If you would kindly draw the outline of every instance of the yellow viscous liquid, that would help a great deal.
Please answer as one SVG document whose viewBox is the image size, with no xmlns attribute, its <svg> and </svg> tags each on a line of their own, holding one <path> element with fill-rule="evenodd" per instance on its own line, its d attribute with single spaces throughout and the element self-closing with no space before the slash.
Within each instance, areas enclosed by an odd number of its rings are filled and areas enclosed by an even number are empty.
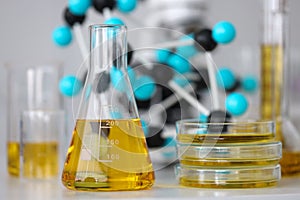
<svg viewBox="0 0 300 200">
<path fill-rule="evenodd" d="M 283 153 L 282 158 L 280 162 L 282 175 L 292 175 L 300 173 L 300 169 L 299 165 L 300 161 L 300 152 L 291 152 L 285 149 L 285 142 L 284 137 L 290 137 L 287 132 L 285 136 L 282 131 L 282 123 L 281 112 L 283 83 L 283 65 L 284 67 L 283 58 L 283 50 L 282 46 L 278 45 L 262 45 L 261 50 L 262 55 L 261 60 L 261 111 L 261 115 L 262 119 L 275 119 L 276 125 L 276 138 L 282 142 L 283 148 Z"/>
<path fill-rule="evenodd" d="M 154 184 L 154 174 L 152 164 L 148 154 L 147 146 L 141 124 L 140 119 L 120 120 L 86 120 L 78 119 L 73 134 L 71 144 L 68 150 L 67 157 L 64 166 L 62 177 L 62 182 L 67 188 L 75 190 L 106 191 L 131 190 L 148 189 Z"/>
<path fill-rule="evenodd" d="M 58 143 L 56 142 L 49 142 L 33 143 L 29 143 L 25 142 L 23 146 L 23 176 L 27 178 L 52 178 L 58 175 L 59 160 L 58 159 Z"/>
<path fill-rule="evenodd" d="M 278 164 L 279 160 L 279 159 L 264 160 L 258 159 L 257 158 L 253 156 L 252 158 L 244 159 L 226 159 L 226 160 L 221 158 L 217 159 L 202 159 L 191 157 L 186 156 L 182 156 L 180 162 L 181 164 L 191 166 L 195 166 L 206 167 L 217 168 L 221 167 L 225 168 L 244 167 L 263 166 L 274 165 Z"/>
<path fill-rule="evenodd" d="M 10 141 L 8 142 L 7 143 L 7 161 L 8 173 L 13 176 L 19 176 L 20 170 L 20 144 L 17 142 Z"/>
<path fill-rule="evenodd" d="M 198 179 L 197 181 L 197 177 L 193 177 L 195 178 L 194 180 L 191 178 L 180 178 L 179 181 L 181 185 L 192 187 L 207 188 L 253 188 L 258 188 L 275 186 L 278 184 L 278 180 L 262 181 L 254 181 L 251 179 L 242 181 L 240 180 L 234 181 L 230 181 L 226 180 L 226 183 L 219 180 L 219 181 L 214 180 L 202 182 L 201 183 Z"/>
<path fill-rule="evenodd" d="M 177 137 L 177 141 L 181 143 L 191 143 L 199 145 L 204 144 L 224 144 L 228 143 L 241 144 L 252 144 L 265 142 L 269 142 L 274 140 L 274 134 L 272 133 L 235 133 L 215 134 L 211 134 L 211 133 L 207 135 L 205 134 L 178 134 Z"/>
<path fill-rule="evenodd" d="M 278 45 L 263 45 L 261 48 L 262 57 L 261 55 L 261 94 L 261 117 L 266 120 L 275 119 L 276 125 L 276 137 L 281 141 L 283 141 L 281 123 L 282 125 L 281 114 L 281 99 L 283 80 L 283 48 Z"/>
</svg>

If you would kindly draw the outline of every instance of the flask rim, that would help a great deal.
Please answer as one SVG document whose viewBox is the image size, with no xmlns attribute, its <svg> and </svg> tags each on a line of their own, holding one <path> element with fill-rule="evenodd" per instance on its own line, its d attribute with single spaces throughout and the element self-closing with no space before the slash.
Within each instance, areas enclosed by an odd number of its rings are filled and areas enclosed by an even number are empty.
<svg viewBox="0 0 300 200">
<path fill-rule="evenodd" d="M 89 25 L 89 29 L 105 29 L 110 28 L 123 29 L 127 29 L 127 26 L 122 24 L 91 24 L 93 25 Z"/>
</svg>

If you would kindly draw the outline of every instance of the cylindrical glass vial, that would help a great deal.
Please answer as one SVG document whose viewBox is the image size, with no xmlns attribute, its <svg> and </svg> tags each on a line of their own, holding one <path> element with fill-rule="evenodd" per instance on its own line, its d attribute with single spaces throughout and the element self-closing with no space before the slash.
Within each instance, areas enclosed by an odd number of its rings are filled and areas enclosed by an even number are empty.
<svg viewBox="0 0 300 200">
<path fill-rule="evenodd" d="M 300 134 L 296 129 L 289 117 L 288 111 L 289 87 L 288 88 L 289 78 L 288 47 L 288 19 L 287 0 L 264 0 L 264 21 L 263 42 L 261 48 L 261 115 L 263 119 L 273 119 L 276 123 L 276 132 L 277 138 L 283 143 L 283 153 L 281 163 L 282 171 L 282 175 L 291 175 L 300 173 Z"/>
<path fill-rule="evenodd" d="M 119 25 L 92 25 L 90 28 L 90 61 L 87 79 L 83 91 L 77 120 L 63 170 L 62 181 L 67 188 L 75 190 L 102 191 L 135 190 L 150 188 L 154 182 L 154 174 L 144 134 L 138 114 L 135 100 L 127 72 L 127 59 L 126 54 L 127 50 L 126 31 L 126 27 Z"/>
</svg>

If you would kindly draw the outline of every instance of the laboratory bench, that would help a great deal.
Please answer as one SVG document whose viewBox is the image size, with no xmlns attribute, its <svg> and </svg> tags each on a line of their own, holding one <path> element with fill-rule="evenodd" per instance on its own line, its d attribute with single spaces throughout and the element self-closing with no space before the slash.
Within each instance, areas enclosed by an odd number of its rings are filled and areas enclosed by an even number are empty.
<svg viewBox="0 0 300 200">
<path fill-rule="evenodd" d="M 300 177 L 296 177 L 282 178 L 277 186 L 267 188 L 245 189 L 215 189 L 193 188 L 184 187 L 179 185 L 174 172 L 174 166 L 170 166 L 163 169 L 156 171 L 156 181 L 151 190 L 132 191 L 112 192 L 92 192 L 72 191 L 65 188 L 58 179 L 52 180 L 29 180 L 10 177 L 4 170 L 1 171 L 0 194 L 0 199 L 7 200 L 48 200 L 46 199 L 57 200 L 63 199 L 70 200 L 79 200 L 110 199 L 151 199 L 155 200 L 162 199 L 195 199 L 199 200 L 214 199 L 236 199 L 251 200 L 249 199 L 279 200 L 300 199 Z"/>
</svg>

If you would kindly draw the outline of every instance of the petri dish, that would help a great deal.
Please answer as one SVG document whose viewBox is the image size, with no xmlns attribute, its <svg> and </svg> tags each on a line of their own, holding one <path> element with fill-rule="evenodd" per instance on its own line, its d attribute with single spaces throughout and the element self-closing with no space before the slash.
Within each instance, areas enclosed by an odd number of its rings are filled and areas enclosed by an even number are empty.
<svg viewBox="0 0 300 200">
<path fill-rule="evenodd" d="M 219 168 L 221 169 L 214 169 L 194 167 L 183 165 L 175 165 L 175 173 L 178 180 L 181 185 L 190 187 L 211 188 L 257 188 L 275 186 L 281 178 L 280 167 L 279 163 L 274 166 L 254 167 L 227 169 Z"/>
<path fill-rule="evenodd" d="M 200 166 L 221 167 L 219 166 L 233 168 L 231 167 L 252 166 L 259 166 L 274 165 L 278 164 L 282 154 L 282 146 L 280 142 L 267 142 L 269 143 L 251 144 L 217 144 L 213 146 L 207 145 L 200 145 L 202 146 L 195 145 L 177 144 L 177 153 L 180 163 L 185 165 Z"/>
</svg>

